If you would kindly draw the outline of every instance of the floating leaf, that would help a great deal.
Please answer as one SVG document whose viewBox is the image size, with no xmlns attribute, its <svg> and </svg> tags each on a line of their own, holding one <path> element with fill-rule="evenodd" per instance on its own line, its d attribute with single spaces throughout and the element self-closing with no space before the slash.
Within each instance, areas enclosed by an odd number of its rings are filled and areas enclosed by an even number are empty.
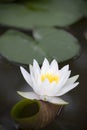
<svg viewBox="0 0 87 130">
<path fill-rule="evenodd" d="M 43 58 L 44 57 L 46 57 L 46 53 L 41 49 L 31 37 L 27 37 L 27 36 L 20 32 L 14 31 L 8 31 L 8 32 L 4 34 L 4 35 L 0 37 L 0 53 L 4 56 L 11 61 L 15 61 L 15 62 L 27 64 L 32 63 L 32 62 L 34 58 L 38 60 L 40 64 L 41 62 L 42 64 Z"/>
<path fill-rule="evenodd" d="M 51 60 L 54 58 L 59 62 L 63 61 L 68 60 L 77 55 L 79 55 L 78 54 L 80 50 L 80 46 L 77 42 L 77 38 L 76 40 L 73 36 L 66 32 L 62 30 L 57 30 L 53 28 L 46 29 L 46 28 L 44 29 L 40 29 L 38 32 L 40 31 L 41 33 L 40 34 L 42 38 L 38 40 L 33 40 L 32 38 L 25 35 L 19 32 L 15 31 L 9 31 L 0 37 L 0 53 L 4 56 L 11 61 L 14 61 L 20 63 L 27 64 L 32 63 L 33 59 L 35 59 L 41 64 L 43 60 L 45 57 Z M 39 36 L 39 33 L 38 34 Z"/>
<path fill-rule="evenodd" d="M 83 0 L 65 0 L 67 1 L 61 0 L 50 0 L 44 1 L 40 0 L 38 1 L 28 1 L 25 5 L 15 4 L 0 4 L 0 23 L 12 26 L 26 28 L 26 29 L 35 27 L 36 26 L 55 26 L 53 25 L 64 26 L 69 25 L 76 21 L 77 20 L 82 17 L 82 14 L 80 10 L 83 4 Z"/>
<path fill-rule="evenodd" d="M 37 40 L 40 47 L 43 48 L 44 51 L 52 58 L 56 58 L 59 62 L 67 60 L 75 56 L 79 53 L 80 49 L 80 45 L 78 43 L 77 39 L 67 32 L 65 31 L 52 28 L 37 28 L 34 33 L 34 35 L 36 39 Z M 41 38 L 38 39 L 37 37 L 37 33 L 39 37 L 39 34 Z"/>
</svg>

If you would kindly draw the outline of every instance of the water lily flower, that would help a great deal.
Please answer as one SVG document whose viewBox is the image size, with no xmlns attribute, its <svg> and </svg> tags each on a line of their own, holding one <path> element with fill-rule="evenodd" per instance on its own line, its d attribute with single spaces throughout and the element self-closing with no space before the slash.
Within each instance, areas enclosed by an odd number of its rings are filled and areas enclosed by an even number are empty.
<svg viewBox="0 0 87 130">
<path fill-rule="evenodd" d="M 54 59 L 50 64 L 49 61 L 45 58 L 43 62 L 42 67 L 40 68 L 38 63 L 34 58 L 33 63 L 34 64 L 29 66 L 30 70 L 30 73 L 29 73 L 22 67 L 20 67 L 21 71 L 22 74 L 27 83 L 31 86 L 33 91 L 31 92 L 22 92 L 18 91 L 18 94 L 24 97 L 25 98 L 27 98 L 33 100 L 33 99 L 47 101 L 54 104 L 58 104 L 63 105 L 68 103 L 58 97 L 63 95 L 74 88 L 80 83 L 78 82 L 74 82 L 78 79 L 79 75 L 74 76 L 70 78 L 69 78 L 71 71 L 69 69 L 69 65 L 64 66 L 62 69 L 59 69 L 57 61 Z"/>
</svg>

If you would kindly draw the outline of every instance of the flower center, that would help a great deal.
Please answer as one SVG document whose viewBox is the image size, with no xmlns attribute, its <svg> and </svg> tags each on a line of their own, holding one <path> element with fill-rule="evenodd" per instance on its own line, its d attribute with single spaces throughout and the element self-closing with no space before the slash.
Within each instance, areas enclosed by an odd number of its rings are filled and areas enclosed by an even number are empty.
<svg viewBox="0 0 87 130">
<path fill-rule="evenodd" d="M 50 73 L 46 73 L 42 75 L 41 76 L 42 83 L 45 79 L 48 79 L 50 83 L 54 82 L 58 83 L 59 79 L 59 77 L 60 76 L 56 75 Z"/>
</svg>

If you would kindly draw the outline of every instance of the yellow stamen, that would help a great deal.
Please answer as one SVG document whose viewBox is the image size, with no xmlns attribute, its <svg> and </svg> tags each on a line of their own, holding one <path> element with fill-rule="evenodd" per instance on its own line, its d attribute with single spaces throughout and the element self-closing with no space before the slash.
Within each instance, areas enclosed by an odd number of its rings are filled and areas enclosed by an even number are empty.
<svg viewBox="0 0 87 130">
<path fill-rule="evenodd" d="M 50 73 L 46 73 L 42 75 L 41 78 L 42 82 L 46 79 L 48 79 L 50 83 L 54 82 L 58 83 L 59 79 L 58 75 L 55 75 Z"/>
</svg>

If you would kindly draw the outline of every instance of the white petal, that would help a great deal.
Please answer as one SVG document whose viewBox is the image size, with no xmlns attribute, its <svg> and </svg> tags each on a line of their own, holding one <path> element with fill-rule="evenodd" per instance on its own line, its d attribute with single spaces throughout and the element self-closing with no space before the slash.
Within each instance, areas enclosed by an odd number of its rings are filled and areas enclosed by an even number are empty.
<svg viewBox="0 0 87 130">
<path fill-rule="evenodd" d="M 67 81 L 71 73 L 71 71 L 67 71 L 69 72 L 64 72 L 63 76 L 62 74 L 61 77 L 61 78 L 58 84 L 58 88 L 59 90 L 62 89 L 62 88 Z"/>
<path fill-rule="evenodd" d="M 41 87 L 40 86 L 34 78 L 35 77 L 31 76 L 32 82 L 32 88 L 35 93 L 40 94 L 41 92 Z"/>
<path fill-rule="evenodd" d="M 38 83 L 38 82 L 35 78 L 35 74 L 33 68 L 32 64 L 31 66 L 30 64 L 30 71 L 32 83 L 32 87 L 35 93 L 40 94 L 41 90 L 40 83 Z"/>
<path fill-rule="evenodd" d="M 68 79 L 66 84 L 67 86 L 74 83 L 77 79 L 78 79 L 79 75 L 75 75 L 77 76 L 74 76 Z"/>
<path fill-rule="evenodd" d="M 34 66 L 30 65 L 30 72 L 36 82 L 38 82 L 38 80 L 40 73 L 40 68 L 36 60 L 33 60 L 33 65 Z"/>
<path fill-rule="evenodd" d="M 69 71 L 69 65 L 67 65 L 65 66 L 60 70 L 59 69 L 59 73 L 60 77 L 64 77 L 64 79 Z"/>
<path fill-rule="evenodd" d="M 51 103 L 59 105 L 65 105 L 69 103 L 57 97 L 52 97 L 48 96 L 44 98 L 46 99 L 45 100 Z"/>
<path fill-rule="evenodd" d="M 58 84 L 57 84 L 57 89 L 55 90 L 56 92 L 55 93 L 61 89 L 63 85 L 67 82 L 68 78 L 69 78 L 71 71 L 68 70 L 69 69 L 69 65 L 64 66 L 59 72 L 59 77 L 60 78 Z M 58 90 L 56 91 L 56 90 Z"/>
<path fill-rule="evenodd" d="M 40 89 L 44 90 L 39 94 L 44 95 L 50 96 L 54 96 L 59 92 L 57 91 L 61 91 L 60 90 L 63 86 L 67 80 L 70 74 L 70 72 L 68 71 L 65 76 L 67 77 L 62 78 L 61 82 L 59 84 L 58 82 L 58 86 L 55 82 L 50 83 L 48 82 L 50 81 L 46 80 L 42 83 L 41 87 L 43 87 Z"/>
<path fill-rule="evenodd" d="M 33 67 L 30 63 L 29 67 L 30 69 L 30 75 L 34 77 L 34 72 Z"/>
<path fill-rule="evenodd" d="M 30 74 L 22 67 L 20 67 L 21 72 L 24 78 L 28 84 L 32 87 L 32 83 Z"/>
<path fill-rule="evenodd" d="M 46 73 L 49 68 L 49 61 L 45 58 L 42 65 L 41 70 L 41 74 L 42 74 Z"/>
<path fill-rule="evenodd" d="M 58 83 L 58 84 L 53 83 L 49 83 L 46 79 L 42 84 L 43 87 L 42 88 L 43 90 L 41 94 L 42 96 L 44 94 L 50 96 L 55 96 L 55 95 L 61 88 L 67 80 L 70 74 L 70 71 L 68 71 L 69 66 L 68 65 L 66 66 L 62 69 L 63 73 L 63 75 L 61 75 L 61 79 Z"/>
<path fill-rule="evenodd" d="M 32 87 L 34 87 L 34 84 L 38 84 L 35 82 L 37 81 L 35 77 L 35 73 L 32 65 L 28 66 L 30 67 L 30 72 L 31 78 L 33 85 Z"/>
<path fill-rule="evenodd" d="M 42 93 L 41 91 L 40 95 L 46 95 L 51 96 L 52 94 L 51 87 L 50 89 L 50 84 L 47 78 L 41 85 Z"/>
<path fill-rule="evenodd" d="M 37 83 L 40 81 L 36 80 L 35 75 L 33 71 L 34 71 L 32 65 L 30 65 L 30 71 L 32 83 L 32 87 L 35 93 L 40 94 L 42 90 L 41 89 L 40 83 Z"/>
<path fill-rule="evenodd" d="M 58 90 L 57 87 L 56 82 L 49 83 L 49 81 L 47 80 L 45 80 L 42 85 L 43 86 L 42 90 L 43 88 L 45 93 L 44 95 L 51 96 L 55 96 L 55 94 Z M 57 90 L 56 91 L 56 89 L 57 89 Z"/>
<path fill-rule="evenodd" d="M 72 88 L 73 90 L 72 85 L 74 85 L 74 82 L 78 79 L 79 75 L 75 75 L 77 76 L 74 76 L 68 79 L 65 85 L 61 88 L 59 92 L 56 93 L 58 93 L 57 96 L 60 96 L 63 91 L 64 94 L 64 90 L 68 90 L 66 91 L 65 92 L 65 93 L 71 90 L 71 88 Z M 71 86 L 71 87 L 70 87 L 70 86 Z"/>
<path fill-rule="evenodd" d="M 60 73 L 67 72 L 69 69 L 69 65 L 65 65 L 61 70 L 60 68 Z"/>
<path fill-rule="evenodd" d="M 36 60 L 34 60 L 33 63 L 33 68 L 37 75 L 40 74 L 40 68 Z"/>
<path fill-rule="evenodd" d="M 67 71 L 69 72 L 65 72 L 63 75 L 62 74 L 60 78 L 61 78 L 58 83 L 58 85 L 57 83 L 54 87 L 53 85 L 53 91 L 52 89 L 53 95 L 51 96 L 57 96 L 55 95 L 59 93 L 58 92 L 62 89 L 64 85 L 67 81 L 70 75 L 71 71 Z"/>
<path fill-rule="evenodd" d="M 56 60 L 55 59 L 51 62 L 50 66 L 50 70 L 51 69 L 53 73 L 57 73 L 58 71 L 58 64 Z"/>
<path fill-rule="evenodd" d="M 17 91 L 17 93 L 23 97 L 29 99 L 33 99 L 31 100 L 35 99 L 39 100 L 39 96 L 33 92 L 23 92 Z"/>
<path fill-rule="evenodd" d="M 30 72 L 32 83 L 32 88 L 34 88 L 34 84 L 36 84 L 35 76 L 34 73 L 33 66 L 31 65 L 28 67 L 30 68 Z"/>
<path fill-rule="evenodd" d="M 58 96 L 62 96 L 63 95 L 74 88 L 80 83 L 78 82 L 77 82 L 73 84 L 67 86 L 67 85 L 62 88 L 58 93 L 58 94 L 55 95 Z"/>
</svg>

